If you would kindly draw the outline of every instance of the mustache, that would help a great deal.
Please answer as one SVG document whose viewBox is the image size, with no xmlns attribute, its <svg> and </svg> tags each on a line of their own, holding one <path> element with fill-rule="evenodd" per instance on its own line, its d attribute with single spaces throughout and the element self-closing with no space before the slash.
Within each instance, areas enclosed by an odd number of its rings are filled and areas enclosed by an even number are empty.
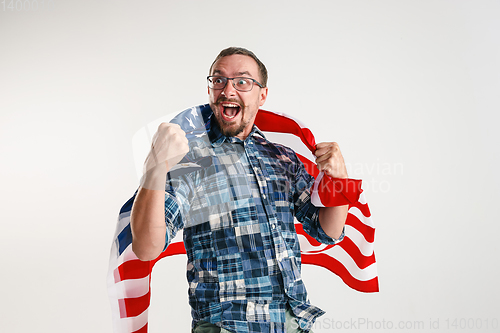
<svg viewBox="0 0 500 333">
<path fill-rule="evenodd" d="M 244 106 L 242 102 L 236 99 L 230 99 L 222 97 L 221 96 L 218 100 L 217 98 L 216 104 L 220 104 L 224 102 L 236 103 L 237 104 L 241 106 Z"/>
</svg>

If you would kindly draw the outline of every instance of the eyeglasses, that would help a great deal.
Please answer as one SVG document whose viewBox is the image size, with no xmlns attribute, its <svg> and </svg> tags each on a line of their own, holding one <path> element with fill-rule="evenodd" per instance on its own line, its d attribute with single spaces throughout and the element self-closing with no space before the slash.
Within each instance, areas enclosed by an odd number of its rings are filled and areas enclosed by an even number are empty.
<svg viewBox="0 0 500 333">
<path fill-rule="evenodd" d="M 221 76 L 207 76 L 208 87 L 217 90 L 221 90 L 225 88 L 227 84 L 228 80 L 232 80 L 232 85 L 236 90 L 244 92 L 252 90 L 255 82 L 260 88 L 264 88 L 259 82 L 251 78 L 243 77 L 239 77 L 229 78 Z"/>
</svg>

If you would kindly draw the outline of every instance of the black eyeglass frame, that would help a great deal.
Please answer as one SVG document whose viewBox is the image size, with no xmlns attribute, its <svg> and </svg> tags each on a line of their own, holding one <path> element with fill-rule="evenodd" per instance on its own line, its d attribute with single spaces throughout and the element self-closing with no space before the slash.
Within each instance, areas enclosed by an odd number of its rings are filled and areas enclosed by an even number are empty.
<svg viewBox="0 0 500 333">
<path fill-rule="evenodd" d="M 262 84 L 255 80 L 255 79 L 247 77 L 235 77 L 231 78 L 222 76 L 207 76 L 207 80 L 208 86 L 210 89 L 219 90 L 223 90 L 226 86 L 228 81 L 231 80 L 234 88 L 239 91 L 246 92 L 251 91 L 253 88 L 254 84 L 257 84 L 260 88 L 264 88 Z M 251 80 L 253 83 L 250 89 L 248 90 L 243 90 L 239 89 L 235 86 L 234 79 L 240 79 Z M 210 79 L 212 78 L 219 78 L 225 80 L 225 85 L 221 88 L 216 88 L 210 87 Z"/>
</svg>

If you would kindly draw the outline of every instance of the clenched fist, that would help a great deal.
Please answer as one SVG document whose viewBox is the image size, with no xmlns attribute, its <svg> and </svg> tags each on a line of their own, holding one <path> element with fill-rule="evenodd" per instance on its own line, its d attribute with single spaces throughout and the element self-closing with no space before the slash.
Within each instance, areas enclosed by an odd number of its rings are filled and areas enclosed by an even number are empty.
<svg viewBox="0 0 500 333">
<path fill-rule="evenodd" d="M 144 174 L 142 182 L 142 186 L 152 189 L 159 189 L 164 188 L 164 180 L 167 173 L 171 168 L 181 161 L 184 156 L 189 152 L 189 147 L 185 132 L 181 129 L 179 125 L 170 123 L 162 123 L 153 137 L 152 142 L 151 149 L 146 159 L 144 166 Z"/>
<path fill-rule="evenodd" d="M 326 175 L 336 178 L 346 178 L 348 177 L 346 168 L 345 163 L 338 144 L 335 142 L 325 142 L 316 144 L 316 151 L 313 153 L 316 157 L 316 162 L 317 166 L 320 171 L 324 171 Z"/>
</svg>

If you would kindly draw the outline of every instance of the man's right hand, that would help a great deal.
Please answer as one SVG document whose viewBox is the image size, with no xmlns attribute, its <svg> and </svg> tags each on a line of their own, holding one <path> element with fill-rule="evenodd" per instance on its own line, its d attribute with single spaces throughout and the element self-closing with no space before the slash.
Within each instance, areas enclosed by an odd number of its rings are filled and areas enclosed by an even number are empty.
<svg viewBox="0 0 500 333">
<path fill-rule="evenodd" d="M 164 188 L 164 182 L 167 172 L 174 166 L 179 163 L 182 159 L 189 151 L 189 147 L 185 132 L 181 129 L 179 125 L 170 123 L 162 123 L 153 137 L 152 142 L 151 149 L 146 159 L 144 167 L 144 173 L 141 186 L 151 189 L 160 189 Z"/>
</svg>

